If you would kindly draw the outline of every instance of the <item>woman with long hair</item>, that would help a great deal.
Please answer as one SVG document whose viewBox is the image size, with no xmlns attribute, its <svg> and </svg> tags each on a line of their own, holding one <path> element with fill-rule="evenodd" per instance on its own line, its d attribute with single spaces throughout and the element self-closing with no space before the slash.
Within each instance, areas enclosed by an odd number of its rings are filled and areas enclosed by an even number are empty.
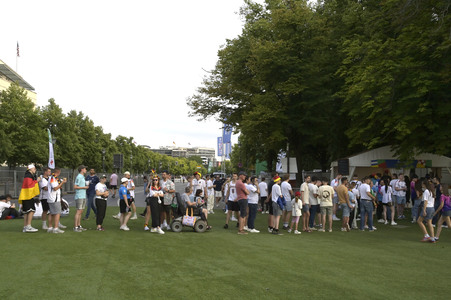
<svg viewBox="0 0 451 300">
<path fill-rule="evenodd" d="M 160 197 L 163 197 L 164 195 L 163 191 L 160 185 L 160 180 L 158 176 L 154 175 L 148 185 L 146 191 L 148 194 L 146 199 L 147 207 L 146 217 L 144 230 L 149 230 L 148 224 L 150 217 L 152 217 L 151 232 L 155 232 L 160 234 L 164 234 L 164 231 L 160 227 L 160 215 L 159 208 L 161 201 Z"/>
<path fill-rule="evenodd" d="M 449 194 L 449 186 L 445 184 L 441 184 L 441 190 L 442 194 L 440 200 L 440 205 L 436 211 L 434 215 L 436 215 L 441 209 L 441 215 L 436 225 L 437 231 L 435 239 L 436 241 L 439 239 L 442 228 L 442 224 L 446 222 L 448 228 L 451 228 L 451 219 L 450 221 L 451 213 L 451 198 Z"/>
<path fill-rule="evenodd" d="M 432 218 L 435 211 L 434 208 L 435 189 L 433 184 L 425 179 L 422 183 L 423 198 L 422 196 L 423 207 L 420 212 L 417 222 L 424 235 L 422 242 L 430 242 L 435 243 L 434 233 L 434 229 L 432 223 Z M 423 223 L 424 219 L 426 221 L 427 229 Z M 427 228 L 429 229 L 430 235 L 429 234 Z"/>
<path fill-rule="evenodd" d="M 390 209 L 391 213 L 391 220 L 390 225 L 394 226 L 398 224 L 394 221 L 394 219 L 395 213 L 392 198 L 392 192 L 393 194 L 392 188 L 388 183 L 388 181 L 386 185 L 385 179 L 381 179 L 380 184 L 380 191 L 382 195 L 383 215 L 384 223 L 385 225 L 389 224 L 388 220 L 387 219 L 387 210 Z"/>
</svg>

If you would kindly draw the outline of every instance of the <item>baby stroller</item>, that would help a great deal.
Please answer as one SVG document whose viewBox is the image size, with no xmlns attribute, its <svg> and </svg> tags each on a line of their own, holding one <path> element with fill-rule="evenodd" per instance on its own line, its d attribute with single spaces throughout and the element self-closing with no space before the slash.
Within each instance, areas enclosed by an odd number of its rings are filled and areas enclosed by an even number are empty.
<svg viewBox="0 0 451 300">
<path fill-rule="evenodd" d="M 171 224 L 171 228 L 173 232 L 181 232 L 184 226 L 193 228 L 196 232 L 201 233 L 206 231 L 208 226 L 204 216 L 201 212 L 201 208 L 193 207 L 186 207 L 184 202 L 181 198 L 178 192 L 175 197 L 176 201 L 172 206 L 173 214 L 174 218 Z"/>
</svg>

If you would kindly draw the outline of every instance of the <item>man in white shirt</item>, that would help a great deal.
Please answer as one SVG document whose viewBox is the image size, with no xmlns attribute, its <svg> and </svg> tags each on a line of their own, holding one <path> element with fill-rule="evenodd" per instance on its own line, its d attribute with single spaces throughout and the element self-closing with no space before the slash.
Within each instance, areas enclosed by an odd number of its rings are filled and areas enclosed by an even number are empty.
<svg viewBox="0 0 451 300">
<path fill-rule="evenodd" d="M 395 190 L 397 196 L 396 199 L 397 203 L 397 207 L 398 219 L 405 219 L 404 213 L 404 209 L 406 204 L 406 193 L 407 187 L 404 179 L 404 175 L 403 174 L 399 174 L 398 179 L 394 184 L 395 187 L 394 192 Z"/>
<path fill-rule="evenodd" d="M 336 190 L 340 184 L 340 181 L 342 177 L 342 174 L 338 173 L 336 178 L 332 180 L 330 186 L 334 189 L 333 204 L 333 221 L 339 221 L 340 219 L 336 216 L 336 212 L 338 208 L 338 196 Z"/>
<path fill-rule="evenodd" d="M 171 180 L 171 174 L 167 171 L 163 171 L 162 176 L 162 180 L 160 181 L 160 185 L 162 189 L 164 194 L 163 201 L 160 205 L 160 218 L 161 228 L 169 230 L 171 226 L 169 226 L 171 219 L 172 210 L 171 206 L 175 195 L 175 184 Z"/>
<path fill-rule="evenodd" d="M 366 177 L 362 180 L 363 182 L 358 189 L 361 197 L 360 202 L 361 219 L 360 224 L 360 230 L 364 232 L 365 226 L 365 214 L 367 214 L 369 231 L 372 232 L 374 231 L 373 224 L 373 202 L 377 199 L 371 193 L 371 189 L 369 184 L 371 180 L 369 177 Z"/>
<path fill-rule="evenodd" d="M 282 214 L 282 210 L 277 202 L 278 202 L 279 197 L 282 196 L 281 188 L 280 186 L 281 182 L 281 178 L 277 175 L 274 179 L 274 183 L 272 187 L 271 194 L 271 202 L 273 210 L 273 221 L 272 223 L 273 227 L 272 234 L 279 235 L 279 225 L 280 217 Z"/>
<path fill-rule="evenodd" d="M 301 229 L 305 232 L 309 232 L 309 226 L 308 226 L 310 214 L 309 208 L 310 210 L 309 199 L 309 187 L 308 185 L 311 181 L 311 175 L 310 177 L 309 175 L 305 177 L 305 181 L 302 184 L 300 188 L 301 198 L 303 202 L 302 210 L 303 214 L 302 216 L 303 220 L 303 229 Z"/>
<path fill-rule="evenodd" d="M 313 176 L 312 181 L 312 182 L 308 184 L 309 190 L 309 197 L 310 211 L 309 226 L 309 230 L 317 230 L 314 226 L 316 214 L 321 212 L 320 211 L 320 206 L 317 198 L 318 196 L 318 186 L 321 185 L 321 181 L 317 178 Z M 319 225 L 321 224 L 316 224 Z"/>
<path fill-rule="evenodd" d="M 238 178 L 238 174 L 237 173 L 233 173 L 231 181 L 225 185 L 225 189 L 224 191 L 225 195 L 225 199 L 227 199 L 227 203 L 226 203 L 228 210 L 227 209 L 226 219 L 226 223 L 224 226 L 225 229 L 229 228 L 228 227 L 229 220 L 235 221 L 239 220 L 231 215 L 240 210 L 237 202 L 235 202 L 236 198 L 237 198 L 236 187 L 236 182 Z"/>
<path fill-rule="evenodd" d="M 48 221 L 49 225 L 51 221 L 50 216 L 48 217 L 49 206 L 47 201 L 47 197 L 48 183 L 49 176 L 51 175 L 51 169 L 47 167 L 43 167 L 43 173 L 41 177 L 41 181 L 39 182 L 40 194 L 39 199 L 41 203 L 42 209 L 42 213 L 41 217 L 42 223 L 42 227 L 43 231 L 48 229 L 47 223 L 47 219 L 49 219 Z"/>
<path fill-rule="evenodd" d="M 199 172 L 195 172 L 193 182 L 192 181 L 194 195 L 195 195 L 197 190 L 201 189 L 202 191 L 201 197 L 203 197 L 205 201 L 205 197 L 206 198 L 208 194 L 205 180 L 201 178 L 201 173 Z"/>
<path fill-rule="evenodd" d="M 265 203 L 267 199 L 268 193 L 268 187 L 264 177 L 262 177 L 261 181 L 258 186 L 259 186 L 260 194 L 260 201 L 262 214 L 267 213 L 269 213 L 268 203 Z"/>
<path fill-rule="evenodd" d="M 290 183 L 289 182 L 289 174 L 285 174 L 282 178 L 281 189 L 282 194 L 285 198 L 286 204 L 283 210 L 282 218 L 283 222 L 283 229 L 288 230 L 289 228 L 289 221 L 291 217 L 292 213 L 292 209 L 291 198 L 293 195 L 292 187 Z"/>
</svg>

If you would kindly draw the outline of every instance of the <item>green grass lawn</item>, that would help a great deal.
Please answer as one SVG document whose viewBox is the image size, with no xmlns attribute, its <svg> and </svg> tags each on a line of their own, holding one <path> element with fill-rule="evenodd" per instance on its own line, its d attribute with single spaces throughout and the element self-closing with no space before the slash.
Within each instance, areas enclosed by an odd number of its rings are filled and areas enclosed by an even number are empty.
<svg viewBox="0 0 451 300">
<path fill-rule="evenodd" d="M 237 235 L 234 221 L 228 230 L 223 229 L 225 215 L 220 211 L 210 217 L 212 231 L 200 234 L 186 227 L 182 233 L 167 232 L 164 236 L 143 231 L 143 218 L 129 221 L 130 232 L 119 231 L 118 221 L 111 217 L 118 209 L 109 207 L 104 225 L 105 232 L 95 231 L 95 220 L 83 221 L 83 226 L 91 230 L 78 234 L 68 229 L 63 235 L 49 234 L 41 230 L 37 233 L 27 234 L 21 232 L 23 220 L 0 221 L 1 276 L 0 299 L 156 299 L 160 298 L 181 299 L 187 298 L 218 299 L 240 298 L 247 299 L 265 298 L 270 299 L 318 298 L 341 299 L 411 299 L 449 297 L 449 280 L 451 240 L 451 231 L 445 228 L 438 244 L 420 243 L 422 236 L 418 227 L 407 221 L 400 221 L 398 228 L 379 224 L 377 231 L 372 233 L 357 231 L 339 232 L 340 222 L 334 222 L 334 232 L 291 234 L 276 236 L 268 234 L 266 230 L 267 215 L 258 214 L 256 227 L 262 233 L 243 236 Z M 62 218 L 62 224 L 73 225 L 72 213 L 70 217 Z M 40 228 L 41 220 L 34 220 L 32 226 Z"/>
</svg>

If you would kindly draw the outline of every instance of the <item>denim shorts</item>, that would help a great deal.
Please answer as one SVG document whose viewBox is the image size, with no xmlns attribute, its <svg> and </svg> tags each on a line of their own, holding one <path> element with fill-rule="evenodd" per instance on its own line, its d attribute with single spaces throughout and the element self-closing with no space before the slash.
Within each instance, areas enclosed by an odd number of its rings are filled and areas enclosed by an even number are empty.
<svg viewBox="0 0 451 300">
<path fill-rule="evenodd" d="M 309 212 L 310 205 L 308 204 L 303 204 L 302 210 L 304 213 Z"/>
<path fill-rule="evenodd" d="M 451 210 L 447 210 L 449 211 L 442 211 L 442 216 L 447 217 L 451 217 Z"/>
<path fill-rule="evenodd" d="M 406 197 L 404 196 L 396 196 L 396 200 L 398 205 L 401 205 L 406 204 Z"/>
<path fill-rule="evenodd" d="M 421 216 L 425 219 L 423 220 L 431 220 L 433 217 L 433 213 L 434 215 L 435 209 L 432 207 L 427 207 L 426 210 L 426 214 L 423 214 L 423 210 L 421 210 L 420 215 Z"/>
<path fill-rule="evenodd" d="M 340 203 L 340 207 L 342 210 L 342 217 L 349 217 L 350 215 L 351 209 L 349 207 L 346 203 L 342 203 L 341 205 Z"/>
</svg>

